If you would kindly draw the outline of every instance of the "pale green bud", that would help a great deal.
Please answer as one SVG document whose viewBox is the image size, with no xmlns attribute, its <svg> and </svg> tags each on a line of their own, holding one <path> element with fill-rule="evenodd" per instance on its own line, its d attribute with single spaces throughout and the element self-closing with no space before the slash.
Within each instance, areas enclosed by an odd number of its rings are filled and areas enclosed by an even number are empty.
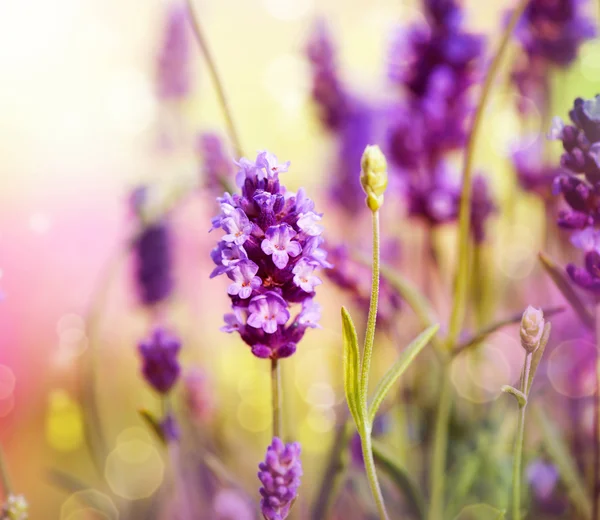
<svg viewBox="0 0 600 520">
<path fill-rule="evenodd" d="M 527 352 L 532 353 L 538 348 L 543 332 L 545 322 L 542 309 L 537 309 L 529 305 L 523 314 L 521 322 L 520 333 L 521 345 Z"/>
<path fill-rule="evenodd" d="M 386 159 L 380 148 L 376 145 L 368 145 L 363 153 L 361 161 L 361 174 L 360 178 L 361 184 L 367 196 L 366 201 L 367 205 L 371 211 L 376 212 L 382 206 L 384 199 L 384 193 L 387 187 L 388 182 L 387 165 Z"/>
</svg>

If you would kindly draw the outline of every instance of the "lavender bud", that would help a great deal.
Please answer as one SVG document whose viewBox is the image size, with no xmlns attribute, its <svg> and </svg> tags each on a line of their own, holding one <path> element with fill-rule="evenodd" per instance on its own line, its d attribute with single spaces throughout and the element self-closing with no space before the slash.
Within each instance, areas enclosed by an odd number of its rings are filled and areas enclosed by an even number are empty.
<svg viewBox="0 0 600 520">
<path fill-rule="evenodd" d="M 160 327 L 156 327 L 149 338 L 143 341 L 139 345 L 139 351 L 142 357 L 143 362 L 142 371 L 144 377 L 148 384 L 161 394 L 167 394 L 172 388 L 178 379 L 181 369 L 177 358 L 181 345 L 179 339 Z"/>
<path fill-rule="evenodd" d="M 529 305 L 523 314 L 521 322 L 520 335 L 522 347 L 529 353 L 534 352 L 538 347 L 543 333 L 545 321 L 544 322 L 543 312 L 541 309 L 537 309 Z"/>
<path fill-rule="evenodd" d="M 267 449 L 265 462 L 259 464 L 258 476 L 263 486 L 259 489 L 262 496 L 261 509 L 265 520 L 284 520 L 288 515 L 293 502 L 296 498 L 302 472 L 300 457 L 301 446 L 297 442 L 285 444 L 278 437 L 274 437 L 272 443 Z"/>
<path fill-rule="evenodd" d="M 5 504 L 0 513 L 0 520 L 26 520 L 29 518 L 28 513 L 28 504 L 23 495 L 14 495 L 9 495 Z"/>
<path fill-rule="evenodd" d="M 368 207 L 374 212 L 378 211 L 382 205 L 384 200 L 384 193 L 388 185 L 387 162 L 382 150 L 376 145 L 368 145 L 365 149 L 361 161 L 361 174 L 360 179 L 363 189 L 367 195 L 366 202 Z"/>
</svg>

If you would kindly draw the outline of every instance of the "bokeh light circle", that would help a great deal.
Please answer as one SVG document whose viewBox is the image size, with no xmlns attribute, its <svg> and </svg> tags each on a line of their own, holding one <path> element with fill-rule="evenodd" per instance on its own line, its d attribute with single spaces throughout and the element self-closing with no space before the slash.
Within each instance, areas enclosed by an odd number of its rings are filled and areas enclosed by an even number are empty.
<svg viewBox="0 0 600 520">
<path fill-rule="evenodd" d="M 0 365 L 0 400 L 5 399 L 12 395 L 15 387 L 16 382 L 16 378 L 12 370 L 8 367 L 4 365 Z"/>
<path fill-rule="evenodd" d="M 111 498 L 105 494 L 93 489 L 88 489 L 73 493 L 63 502 L 60 512 L 60 520 L 118 520 L 119 516 L 118 510 Z"/>
<path fill-rule="evenodd" d="M 593 343 L 584 339 L 565 341 L 556 347 L 548 356 L 547 373 L 550 383 L 557 392 L 570 398 L 580 398 L 593 395 L 596 387 L 595 378 L 595 360 L 596 348 Z"/>
</svg>

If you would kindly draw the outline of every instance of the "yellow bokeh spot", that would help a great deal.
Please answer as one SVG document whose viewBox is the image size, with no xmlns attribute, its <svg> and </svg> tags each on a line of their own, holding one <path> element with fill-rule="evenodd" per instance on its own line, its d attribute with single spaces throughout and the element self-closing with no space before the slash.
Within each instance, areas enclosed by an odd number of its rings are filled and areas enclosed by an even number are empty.
<svg viewBox="0 0 600 520">
<path fill-rule="evenodd" d="M 96 490 L 89 489 L 74 493 L 65 500 L 61 507 L 60 516 L 60 520 L 117 520 L 119 517 L 119 513 L 113 501 L 106 495 Z"/>
<path fill-rule="evenodd" d="M 271 424 L 271 418 L 270 409 L 265 406 L 257 406 L 243 401 L 238 407 L 237 414 L 238 421 L 243 428 L 251 432 L 257 433 L 265 431 Z"/>
<path fill-rule="evenodd" d="M 49 398 L 49 406 L 46 421 L 46 437 L 50 446 L 59 451 L 71 451 L 75 450 L 81 446 L 83 439 L 83 423 L 82 414 L 78 403 L 73 400 L 65 390 L 55 390 L 50 393 Z"/>
</svg>

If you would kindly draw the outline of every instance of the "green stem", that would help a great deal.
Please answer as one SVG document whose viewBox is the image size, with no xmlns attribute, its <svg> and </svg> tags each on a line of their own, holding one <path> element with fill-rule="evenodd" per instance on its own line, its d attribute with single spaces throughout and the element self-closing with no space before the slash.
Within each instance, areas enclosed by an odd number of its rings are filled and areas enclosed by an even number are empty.
<svg viewBox="0 0 600 520">
<path fill-rule="evenodd" d="M 519 412 L 517 432 L 514 451 L 513 472 L 512 495 L 512 520 L 520 520 L 521 516 L 521 476 L 522 456 L 524 436 L 526 403 L 519 406 Z M 529 379 L 529 375 L 531 366 L 531 354 L 527 352 L 521 378 L 520 390 L 525 394 L 527 390 L 526 386 Z"/>
<path fill-rule="evenodd" d="M 12 487 L 10 478 L 5 460 L 4 453 L 0 445 L 0 479 L 2 483 L 3 489 L 6 496 L 7 497 L 12 494 Z"/>
<path fill-rule="evenodd" d="M 187 5 L 190 16 L 193 31 L 206 61 L 210 75 L 216 91 L 217 95 L 226 123 L 228 133 L 235 150 L 236 156 L 241 157 L 243 154 L 238 132 L 236 128 L 231 110 L 229 106 L 223 83 L 218 72 L 217 66 L 193 6 L 193 0 L 187 0 Z"/>
<path fill-rule="evenodd" d="M 462 180 L 462 191 L 459 216 L 458 249 L 459 254 L 457 268 L 454 283 L 454 303 L 450 320 L 447 345 L 451 349 L 455 344 L 461 330 L 466 311 L 466 295 L 469 284 L 470 273 L 469 268 L 470 219 L 472 186 L 471 180 L 475 151 L 475 147 L 493 85 L 499 71 L 502 60 L 506 52 L 511 36 L 518 21 L 529 0 L 521 0 L 513 11 L 508 25 L 503 35 L 496 53 L 489 67 L 482 89 L 481 96 L 474 115 L 471 129 L 466 146 Z"/>
<path fill-rule="evenodd" d="M 372 450 L 371 431 L 371 426 L 366 424 L 360 433 L 362 450 L 365 468 L 371 491 L 374 498 L 379 516 L 381 520 L 388 520 L 388 516 L 386 510 L 382 494 L 377 477 L 374 459 Z"/>
<path fill-rule="evenodd" d="M 281 438 L 282 434 L 281 397 L 282 399 L 281 384 L 281 369 L 277 359 L 271 359 L 271 376 L 272 398 L 273 428 L 273 437 L 277 437 Z"/>
<path fill-rule="evenodd" d="M 428 520 L 443 520 L 446 466 L 446 456 L 447 452 L 449 419 L 452 405 L 452 388 L 450 376 L 450 362 L 444 359 L 443 363 L 439 402 L 436 418 L 432 466 L 430 485 L 431 492 L 430 505 L 428 515 Z"/>
<path fill-rule="evenodd" d="M 378 304 L 379 290 L 380 266 L 380 240 L 379 217 L 379 212 L 375 210 L 372 214 L 373 250 L 372 267 L 372 282 L 370 303 L 365 338 L 362 361 L 360 385 L 360 396 L 361 402 L 364 406 L 364 410 L 368 410 L 368 383 L 374 340 Z"/>
</svg>

